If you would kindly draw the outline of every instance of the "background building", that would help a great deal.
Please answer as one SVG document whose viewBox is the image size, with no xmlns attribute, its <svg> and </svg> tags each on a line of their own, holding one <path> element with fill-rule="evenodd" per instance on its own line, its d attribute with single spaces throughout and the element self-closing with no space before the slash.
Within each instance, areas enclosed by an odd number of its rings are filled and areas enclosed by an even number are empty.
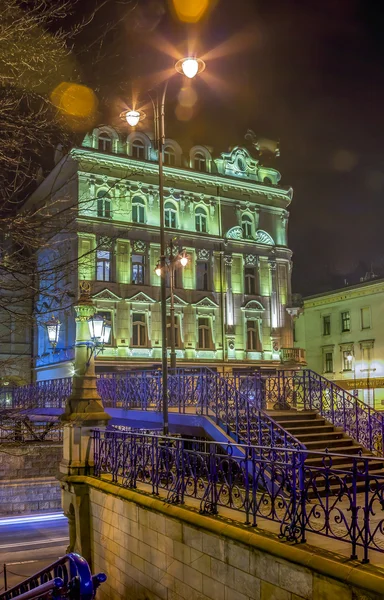
<svg viewBox="0 0 384 600">
<path fill-rule="evenodd" d="M 165 196 L 165 220 L 168 240 L 186 250 L 189 259 L 187 267 L 177 269 L 175 281 L 176 337 L 178 364 L 237 367 L 277 365 L 296 356 L 293 346 L 292 321 L 289 313 L 291 293 L 291 254 L 287 241 L 288 207 L 292 198 L 292 188 L 279 186 L 280 174 L 275 168 L 261 166 L 246 148 L 238 147 L 214 159 L 206 146 L 194 146 L 185 155 L 176 140 L 166 139 L 164 152 Z M 123 135 L 104 125 L 85 137 L 82 147 L 72 149 L 66 157 L 58 158 L 56 166 L 27 202 L 37 205 L 50 197 L 52 223 L 58 218 L 59 226 L 46 248 L 40 254 L 40 261 L 57 261 L 57 296 L 40 294 L 36 309 L 37 314 L 53 314 L 62 322 L 59 341 L 54 352 L 49 345 L 42 316 L 39 320 L 34 342 L 35 369 L 38 380 L 71 375 L 75 326 L 72 305 L 81 280 L 91 281 L 94 300 L 100 313 L 112 323 L 112 338 L 95 362 L 99 371 L 159 365 L 161 357 L 160 280 L 155 271 L 159 258 L 159 209 L 157 153 L 152 139 L 141 131 Z M 62 215 L 66 212 L 74 217 L 61 227 Z"/>
<path fill-rule="evenodd" d="M 355 394 L 366 403 L 381 409 L 384 405 L 384 279 L 369 281 L 323 294 L 304 298 L 302 312 L 295 322 L 295 345 L 305 348 L 308 367 L 330 379 L 342 387 Z"/>
</svg>

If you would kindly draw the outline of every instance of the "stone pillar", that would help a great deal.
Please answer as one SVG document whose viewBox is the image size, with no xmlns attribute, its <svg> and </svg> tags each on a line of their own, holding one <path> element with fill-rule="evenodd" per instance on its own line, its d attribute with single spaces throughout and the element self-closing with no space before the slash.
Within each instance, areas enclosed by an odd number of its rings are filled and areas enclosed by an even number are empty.
<svg viewBox="0 0 384 600">
<path fill-rule="evenodd" d="M 271 288 L 271 294 L 270 298 L 271 308 L 271 335 L 272 349 L 273 353 L 279 352 L 281 343 L 280 328 L 280 310 L 278 293 L 277 272 L 277 265 L 275 260 L 269 260 L 268 264 L 270 272 Z"/>
<path fill-rule="evenodd" d="M 89 508 L 88 487 L 83 483 L 79 483 L 73 480 L 73 476 L 80 475 L 92 475 L 94 466 L 93 455 L 93 442 L 92 429 L 105 427 L 111 417 L 105 411 L 100 397 L 97 391 L 93 347 L 89 332 L 88 320 L 95 312 L 90 293 L 90 284 L 83 282 L 81 286 L 81 293 L 79 301 L 75 307 L 76 315 L 76 328 L 75 361 L 72 392 L 66 403 L 65 411 L 61 417 L 63 425 L 63 457 L 60 464 L 58 478 L 61 484 L 63 509 L 69 520 L 69 528 L 70 538 L 69 551 L 76 551 L 90 561 L 89 516 Z"/>
</svg>

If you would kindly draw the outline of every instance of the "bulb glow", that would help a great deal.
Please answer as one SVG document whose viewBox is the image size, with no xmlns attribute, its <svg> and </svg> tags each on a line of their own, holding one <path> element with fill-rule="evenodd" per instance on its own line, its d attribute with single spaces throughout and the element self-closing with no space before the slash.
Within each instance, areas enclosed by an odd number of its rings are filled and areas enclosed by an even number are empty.
<svg viewBox="0 0 384 600">
<path fill-rule="evenodd" d="M 140 119 L 140 113 L 137 111 L 131 110 L 133 111 L 128 111 L 126 114 L 126 119 L 129 125 L 133 127 L 134 127 L 139 123 Z"/>
<path fill-rule="evenodd" d="M 160 277 L 161 275 L 161 269 L 158 265 L 158 267 L 156 267 L 155 272 L 156 275 Z"/>
<path fill-rule="evenodd" d="M 182 267 L 186 267 L 186 266 L 188 263 L 188 257 L 185 255 L 183 255 L 180 259 L 180 265 L 181 263 Z"/>
<path fill-rule="evenodd" d="M 183 73 L 189 78 L 191 79 L 195 77 L 198 72 L 199 68 L 199 66 L 198 61 L 194 58 L 186 58 L 182 63 L 181 65 Z"/>
</svg>

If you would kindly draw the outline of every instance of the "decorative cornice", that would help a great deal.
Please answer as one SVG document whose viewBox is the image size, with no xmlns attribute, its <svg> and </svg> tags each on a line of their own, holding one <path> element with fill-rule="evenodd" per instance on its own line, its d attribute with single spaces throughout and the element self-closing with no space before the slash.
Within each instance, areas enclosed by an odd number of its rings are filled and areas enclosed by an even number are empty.
<svg viewBox="0 0 384 600">
<path fill-rule="evenodd" d="M 219 305 L 211 299 L 207 297 L 203 298 L 197 302 L 192 304 L 194 306 L 198 308 L 219 308 Z"/>
<path fill-rule="evenodd" d="M 131 297 L 124 299 L 129 303 L 144 303 L 148 304 L 148 303 L 152 304 L 157 302 L 153 299 L 143 292 L 138 292 L 138 293 Z"/>
<path fill-rule="evenodd" d="M 109 289 L 105 288 L 105 289 L 92 296 L 93 301 L 94 300 L 103 301 L 111 301 L 118 302 L 122 300 L 122 298 L 118 296 L 109 290 Z"/>
<path fill-rule="evenodd" d="M 348 289 L 341 291 L 340 290 L 336 293 L 331 293 L 308 300 L 304 299 L 303 302 L 304 309 L 316 307 L 344 301 L 346 300 L 350 300 L 384 292 L 384 282 L 366 287 L 354 289 Z"/>
</svg>

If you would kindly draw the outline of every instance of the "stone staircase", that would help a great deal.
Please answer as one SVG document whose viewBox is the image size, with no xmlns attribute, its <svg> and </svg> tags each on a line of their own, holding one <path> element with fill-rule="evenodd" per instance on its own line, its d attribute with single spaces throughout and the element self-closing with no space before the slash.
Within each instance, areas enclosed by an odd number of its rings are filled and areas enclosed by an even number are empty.
<svg viewBox="0 0 384 600">
<path fill-rule="evenodd" d="M 350 471 L 353 466 L 352 456 L 360 454 L 372 457 L 372 453 L 356 442 L 341 429 L 334 426 L 323 418 L 315 411 L 306 410 L 300 411 L 292 410 L 278 410 L 268 411 L 275 421 L 306 446 L 309 452 L 306 462 L 307 467 L 313 467 L 313 472 L 316 479 L 316 486 L 320 495 L 325 495 L 325 484 L 321 477 L 320 472 L 316 472 L 316 467 L 324 467 L 324 457 L 310 452 L 324 452 L 328 450 L 332 453 L 340 454 L 343 456 L 332 456 L 332 468 L 342 471 Z M 382 461 L 370 461 L 369 466 L 370 476 L 384 475 L 384 460 Z M 357 484 L 357 490 L 362 491 L 365 486 L 363 476 Z M 335 483 L 329 491 L 339 492 L 339 485 Z M 362 466 L 364 462 L 358 463 Z"/>
</svg>

